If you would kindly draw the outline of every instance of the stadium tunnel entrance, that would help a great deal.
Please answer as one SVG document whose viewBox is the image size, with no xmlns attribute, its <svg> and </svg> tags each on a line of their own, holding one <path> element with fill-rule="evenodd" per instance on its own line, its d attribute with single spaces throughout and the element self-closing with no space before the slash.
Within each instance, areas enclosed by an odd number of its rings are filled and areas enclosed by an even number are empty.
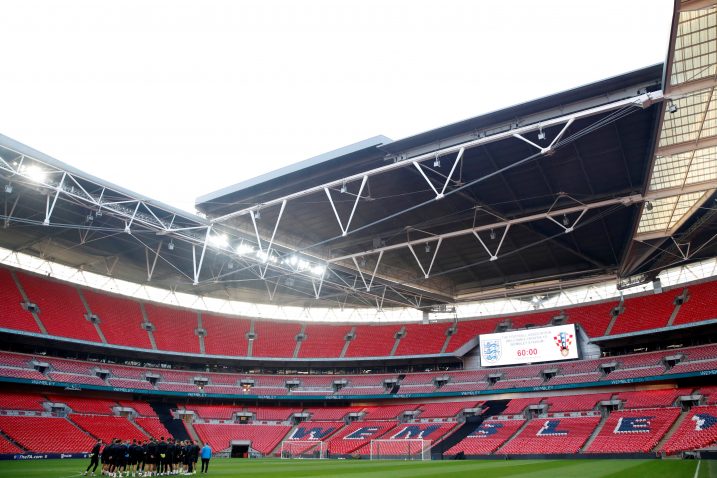
<svg viewBox="0 0 717 478">
<path fill-rule="evenodd" d="M 231 445 L 231 449 L 230 458 L 245 458 L 249 457 L 249 450 L 252 442 L 245 440 L 232 440 Z"/>
</svg>

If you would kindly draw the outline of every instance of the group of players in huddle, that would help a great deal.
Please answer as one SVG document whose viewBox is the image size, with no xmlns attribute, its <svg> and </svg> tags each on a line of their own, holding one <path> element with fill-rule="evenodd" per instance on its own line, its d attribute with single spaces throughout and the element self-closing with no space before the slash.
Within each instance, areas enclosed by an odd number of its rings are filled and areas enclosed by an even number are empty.
<svg viewBox="0 0 717 478">
<path fill-rule="evenodd" d="M 161 437 L 160 440 L 151 439 L 146 441 L 113 439 L 110 443 L 104 445 L 99 439 L 90 453 L 90 463 L 83 475 L 88 475 L 92 467 L 91 475 L 94 476 L 100 461 L 102 465 L 101 474 L 111 477 L 134 476 L 188 475 L 196 473 L 196 466 L 200 453 L 200 448 L 196 441 L 187 440 L 182 441 Z M 209 459 L 204 460 L 205 450 L 202 450 L 202 472 L 207 472 Z"/>
</svg>

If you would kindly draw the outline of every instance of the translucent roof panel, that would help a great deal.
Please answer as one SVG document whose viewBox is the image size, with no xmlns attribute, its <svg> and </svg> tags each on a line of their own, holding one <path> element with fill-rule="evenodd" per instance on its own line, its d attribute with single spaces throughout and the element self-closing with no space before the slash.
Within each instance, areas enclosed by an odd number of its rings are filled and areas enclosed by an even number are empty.
<svg viewBox="0 0 717 478">
<path fill-rule="evenodd" d="M 654 165 L 649 190 L 652 191 L 669 188 L 682 187 L 687 185 L 706 181 L 717 180 L 717 147 L 710 147 L 668 156 L 657 156 Z"/>
<path fill-rule="evenodd" d="M 717 72 L 717 6 L 712 8 L 692 11 L 680 12 L 670 82 L 672 86 L 714 76 Z"/>
<path fill-rule="evenodd" d="M 717 134 L 717 95 L 714 88 L 707 88 L 690 94 L 672 101 L 677 107 L 677 111 L 671 113 L 667 107 L 665 110 L 660 138 L 659 147 L 663 147 L 697 140 Z"/>
<path fill-rule="evenodd" d="M 651 201 L 651 207 L 644 207 L 642 213 L 638 227 L 637 235 L 652 233 L 660 233 L 666 236 L 671 234 L 671 230 L 681 222 L 681 221 L 693 208 L 706 199 L 710 191 L 705 192 L 697 192 L 678 195 Z"/>
</svg>

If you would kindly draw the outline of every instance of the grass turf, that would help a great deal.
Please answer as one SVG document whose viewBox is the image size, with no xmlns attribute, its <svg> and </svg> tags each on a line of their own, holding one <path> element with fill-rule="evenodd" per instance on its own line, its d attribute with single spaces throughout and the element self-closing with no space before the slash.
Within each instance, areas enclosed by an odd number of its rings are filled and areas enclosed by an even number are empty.
<svg viewBox="0 0 717 478">
<path fill-rule="evenodd" d="M 698 461 L 668 460 L 532 460 L 492 461 L 473 460 L 457 461 L 408 462 L 404 461 L 292 460 L 265 459 L 260 460 L 212 459 L 208 478 L 225 478 L 239 476 L 266 478 L 323 477 L 380 478 L 384 477 L 399 478 L 438 478 L 442 477 L 459 478 L 467 477 L 494 478 L 502 477 L 545 478 L 575 477 L 584 478 L 632 478 L 636 477 L 667 478 L 698 478 L 717 477 L 717 462 L 703 460 L 696 474 Z M 0 476 L 4 478 L 77 478 L 89 462 L 85 460 L 39 460 L 35 461 L 0 461 Z"/>
</svg>

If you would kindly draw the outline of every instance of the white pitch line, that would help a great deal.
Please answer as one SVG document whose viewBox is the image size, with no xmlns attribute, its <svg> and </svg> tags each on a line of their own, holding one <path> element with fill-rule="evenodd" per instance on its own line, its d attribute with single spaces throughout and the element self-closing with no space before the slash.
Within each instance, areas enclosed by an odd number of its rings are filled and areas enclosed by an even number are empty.
<svg viewBox="0 0 717 478">
<path fill-rule="evenodd" d="M 699 460 L 693 478 L 698 478 L 699 471 L 701 463 L 701 460 Z"/>
</svg>

